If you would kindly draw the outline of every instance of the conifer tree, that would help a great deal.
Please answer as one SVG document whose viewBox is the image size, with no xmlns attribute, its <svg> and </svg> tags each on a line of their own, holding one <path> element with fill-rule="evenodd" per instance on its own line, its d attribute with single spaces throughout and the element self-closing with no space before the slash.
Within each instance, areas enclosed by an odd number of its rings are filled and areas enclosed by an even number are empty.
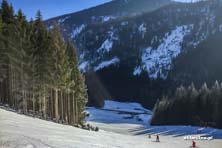
<svg viewBox="0 0 222 148">
<path fill-rule="evenodd" d="M 11 107 L 17 110 L 22 110 L 23 114 L 31 113 L 45 119 L 48 118 L 54 119 L 58 122 L 60 120 L 73 125 L 82 123 L 84 116 L 84 109 L 87 98 L 86 88 L 83 75 L 79 72 L 77 58 L 75 50 L 71 43 L 65 43 L 59 31 L 58 27 L 54 27 L 54 30 L 50 31 L 46 28 L 42 20 L 42 16 L 40 11 L 38 11 L 35 21 L 32 20 L 28 22 L 20 9 L 17 14 L 14 15 L 12 6 L 9 6 L 6 0 L 4 0 L 0 12 L 0 43 L 1 47 L 0 54 L 0 103 L 7 104 Z"/>
</svg>

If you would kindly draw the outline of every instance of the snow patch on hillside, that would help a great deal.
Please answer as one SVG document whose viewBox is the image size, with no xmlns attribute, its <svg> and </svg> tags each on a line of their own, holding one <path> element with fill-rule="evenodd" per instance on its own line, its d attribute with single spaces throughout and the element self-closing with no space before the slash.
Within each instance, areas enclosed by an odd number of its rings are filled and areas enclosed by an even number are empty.
<svg viewBox="0 0 222 148">
<path fill-rule="evenodd" d="M 144 23 L 140 25 L 138 29 L 140 31 L 138 32 L 145 33 L 147 31 L 146 26 Z"/>
<path fill-rule="evenodd" d="M 115 16 L 100 16 L 101 21 L 102 23 L 107 22 L 116 18 Z"/>
<path fill-rule="evenodd" d="M 156 79 L 159 75 L 161 78 L 165 78 L 167 77 L 167 73 L 171 68 L 172 60 L 180 54 L 182 49 L 181 44 L 183 41 L 184 36 L 186 36 L 189 32 L 190 34 L 190 27 L 186 25 L 182 26 L 180 26 L 176 27 L 176 29 L 171 31 L 171 33 L 166 33 L 162 43 L 155 49 L 151 47 L 149 47 L 143 50 L 142 57 L 141 56 L 142 62 L 140 68 L 147 71 L 150 77 Z M 134 75 L 136 75 L 140 74 L 141 71 L 138 66 L 134 71 Z"/>
<path fill-rule="evenodd" d="M 120 62 L 119 58 L 115 57 L 113 59 L 106 61 L 101 62 L 99 65 L 94 68 L 94 71 L 97 71 L 106 67 L 110 67 L 108 66 L 116 64 Z"/>
<path fill-rule="evenodd" d="M 114 32 L 112 31 L 108 31 L 107 34 L 108 34 L 108 38 L 104 41 L 100 47 L 100 48 L 97 49 L 97 53 L 104 54 L 105 53 L 109 53 L 111 50 L 113 46 L 113 41 L 115 40 L 119 40 L 117 39 L 119 38 L 114 36 Z"/>
<path fill-rule="evenodd" d="M 52 25 L 51 25 L 47 28 L 50 30 L 51 30 L 55 27 Z"/>
<path fill-rule="evenodd" d="M 205 1 L 203 0 L 171 0 L 177 2 L 189 3 L 193 2 L 192 3 L 201 1 Z"/>
<path fill-rule="evenodd" d="M 62 25 L 66 20 L 70 18 L 70 16 L 67 16 L 67 17 L 60 19 L 56 22 L 58 22 L 58 25 Z"/>
<path fill-rule="evenodd" d="M 105 53 L 106 52 L 110 52 L 113 46 L 113 41 L 109 40 L 111 39 L 106 39 L 101 46 L 101 47 L 96 51 L 100 53 L 100 52 Z"/>
<path fill-rule="evenodd" d="M 222 23 L 219 27 L 219 31 L 222 32 Z"/>
<path fill-rule="evenodd" d="M 142 71 L 141 67 L 136 67 L 134 70 L 133 75 L 135 76 L 140 75 Z"/>
<path fill-rule="evenodd" d="M 84 24 L 80 25 L 79 27 L 75 28 L 71 34 L 71 38 L 74 38 L 78 35 L 83 31 L 84 28 L 85 30 L 86 25 Z"/>
<path fill-rule="evenodd" d="M 79 63 L 79 67 L 78 65 L 80 71 L 85 73 L 87 70 L 89 66 L 89 62 L 87 61 L 82 62 L 80 65 Z"/>
<path fill-rule="evenodd" d="M 145 34 L 147 31 L 146 25 L 144 23 L 140 25 L 138 29 L 141 34 L 142 34 L 142 38 L 144 38 Z"/>
<path fill-rule="evenodd" d="M 121 22 L 121 26 L 125 26 L 128 25 L 128 21 L 123 21 L 125 22 Z"/>
</svg>

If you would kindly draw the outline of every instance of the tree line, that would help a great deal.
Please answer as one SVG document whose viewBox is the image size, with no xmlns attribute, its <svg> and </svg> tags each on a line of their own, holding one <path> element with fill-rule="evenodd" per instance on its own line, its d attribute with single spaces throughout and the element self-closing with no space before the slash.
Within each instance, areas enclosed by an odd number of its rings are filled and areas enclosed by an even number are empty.
<svg viewBox="0 0 222 148">
<path fill-rule="evenodd" d="M 77 58 L 75 49 L 71 42 L 65 42 L 59 32 L 59 28 L 55 25 L 52 30 L 47 29 L 44 25 L 40 11 L 37 14 L 35 20 L 28 21 L 21 10 L 16 13 L 14 13 L 13 7 L 8 4 L 6 0 L 3 0 L 0 10 L 0 103 L 8 106 L 24 113 L 31 113 L 45 119 L 49 119 L 58 122 L 60 121 L 72 125 L 82 123 L 84 116 L 84 108 L 88 97 L 83 75 L 79 72 Z"/>
<path fill-rule="evenodd" d="M 154 108 L 154 113 L 151 120 L 151 125 L 189 125 L 208 126 L 222 128 L 222 82 L 220 85 L 217 80 L 214 85 L 210 89 L 205 82 L 201 88 L 197 90 L 193 84 L 187 87 L 180 86 L 176 91 L 174 95 L 170 97 L 164 96 L 161 100 L 157 102 Z"/>
</svg>

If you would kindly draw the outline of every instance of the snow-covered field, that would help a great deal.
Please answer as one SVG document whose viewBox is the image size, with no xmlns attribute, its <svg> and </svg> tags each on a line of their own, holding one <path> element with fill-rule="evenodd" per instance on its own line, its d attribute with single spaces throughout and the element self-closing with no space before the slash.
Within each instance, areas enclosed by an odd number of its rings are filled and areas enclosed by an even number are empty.
<svg viewBox="0 0 222 148">
<path fill-rule="evenodd" d="M 136 103 L 122 103 L 110 101 L 106 101 L 105 105 L 103 109 L 87 108 L 87 112 L 90 114 L 86 121 L 94 125 L 99 126 L 100 130 L 99 132 L 88 131 L 69 126 L 63 125 L 26 116 L 0 109 L 0 148 L 73 148 L 138 148 L 188 148 L 191 144 L 191 140 L 184 140 L 184 136 L 189 135 L 197 136 L 196 133 L 199 129 L 202 134 L 206 134 L 208 137 L 213 136 L 214 140 L 202 140 L 196 141 L 199 148 L 221 148 L 222 142 L 222 131 L 220 130 L 209 128 L 205 129 L 197 127 L 181 126 L 150 126 L 147 124 L 150 117 L 151 112 L 140 105 Z M 155 142 L 155 135 L 160 133 L 160 142 Z M 148 138 L 148 134 L 151 134 L 151 139 Z"/>
</svg>

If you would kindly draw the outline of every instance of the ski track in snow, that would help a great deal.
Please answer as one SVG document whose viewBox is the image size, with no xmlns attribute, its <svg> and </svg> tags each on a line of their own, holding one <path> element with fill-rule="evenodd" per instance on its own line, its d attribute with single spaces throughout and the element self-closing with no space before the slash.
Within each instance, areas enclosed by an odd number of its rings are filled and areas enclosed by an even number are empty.
<svg viewBox="0 0 222 148">
<path fill-rule="evenodd" d="M 210 134 L 214 136 L 222 136 L 222 130 L 207 128 L 207 129 L 189 126 L 149 126 L 147 123 L 151 116 L 150 114 L 139 114 L 130 119 L 130 114 L 120 114 L 121 111 L 129 111 L 132 113 L 140 111 L 149 111 L 141 106 L 140 104 L 134 103 L 123 103 L 111 101 L 106 101 L 104 109 L 86 108 L 90 115 L 86 121 L 93 125 L 99 126 L 100 131 L 96 132 L 79 129 L 71 126 L 63 125 L 26 116 L 0 109 L 0 148 L 73 148 L 148 148 L 146 147 L 155 148 L 187 148 L 191 146 L 191 141 L 182 139 L 184 135 L 194 134 L 198 129 L 204 134 Z M 210 141 L 196 141 L 199 148 L 221 148 L 222 140 L 215 139 Z M 160 143 L 155 142 L 155 135 L 160 133 Z M 150 139 L 148 139 L 148 134 L 152 134 Z M 138 115 L 142 120 L 138 121 Z M 109 110 L 115 110 L 113 111 L 107 111 Z"/>
</svg>

